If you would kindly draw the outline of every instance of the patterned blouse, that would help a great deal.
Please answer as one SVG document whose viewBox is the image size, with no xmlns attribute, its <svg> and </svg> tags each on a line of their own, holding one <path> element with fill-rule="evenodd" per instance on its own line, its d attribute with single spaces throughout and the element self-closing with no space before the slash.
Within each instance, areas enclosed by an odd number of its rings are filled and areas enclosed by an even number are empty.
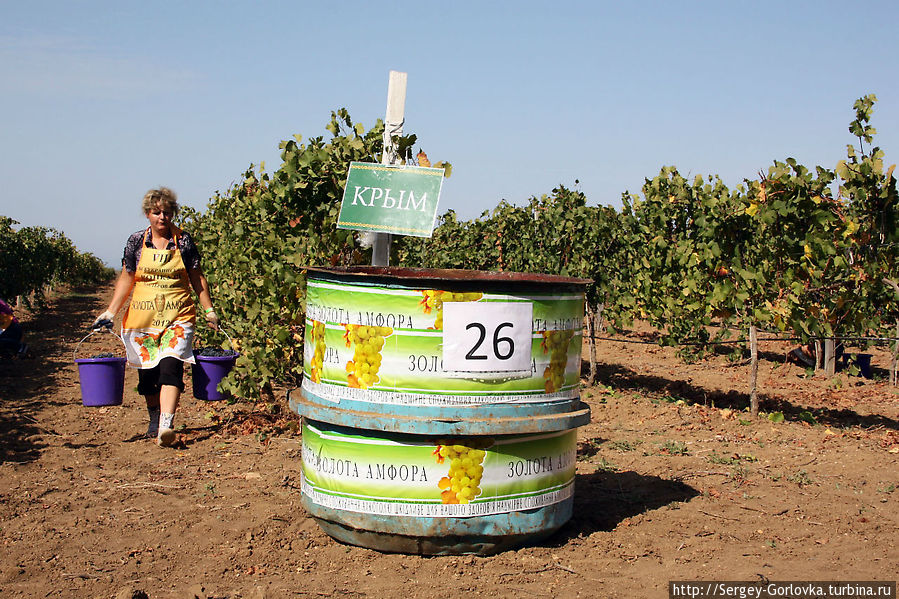
<svg viewBox="0 0 899 599">
<path fill-rule="evenodd" d="M 143 229 L 134 233 L 128 238 L 124 251 L 122 264 L 124 269 L 130 273 L 135 272 L 143 247 L 153 247 L 151 239 L 146 234 L 147 230 Z M 189 233 L 183 230 L 180 240 L 180 250 L 185 267 L 189 270 L 200 268 L 200 255 Z M 172 250 L 176 248 L 174 239 L 170 238 L 165 249 Z M 146 243 L 142 242 L 146 237 Z"/>
</svg>

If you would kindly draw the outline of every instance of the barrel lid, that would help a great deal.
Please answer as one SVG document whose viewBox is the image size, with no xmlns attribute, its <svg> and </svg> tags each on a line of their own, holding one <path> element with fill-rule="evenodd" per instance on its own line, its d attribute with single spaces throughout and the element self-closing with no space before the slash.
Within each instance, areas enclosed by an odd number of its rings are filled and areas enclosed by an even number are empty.
<svg viewBox="0 0 899 599">
<path fill-rule="evenodd" d="M 539 285 L 584 287 L 593 281 L 589 279 L 578 278 L 547 274 L 504 271 L 483 271 L 459 269 L 439 269 L 373 266 L 327 267 L 306 267 L 307 272 L 327 278 L 375 283 L 379 281 L 410 284 L 415 283 L 419 285 L 423 282 L 434 283 L 469 283 L 493 285 Z"/>
</svg>

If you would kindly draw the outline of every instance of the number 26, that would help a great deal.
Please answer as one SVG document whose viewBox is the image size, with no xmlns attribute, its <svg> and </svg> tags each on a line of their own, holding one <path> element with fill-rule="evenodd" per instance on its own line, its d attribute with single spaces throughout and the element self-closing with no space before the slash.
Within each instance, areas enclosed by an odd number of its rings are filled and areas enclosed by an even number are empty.
<svg viewBox="0 0 899 599">
<path fill-rule="evenodd" d="M 515 346 L 513 340 L 509 337 L 500 337 L 500 331 L 505 328 L 514 326 L 509 322 L 503 322 L 497 326 L 493 333 L 493 352 L 495 357 L 500 360 L 507 360 L 511 358 L 514 353 Z M 487 329 L 482 323 L 471 323 L 466 326 L 466 330 L 477 329 L 479 332 L 479 337 L 476 343 L 468 352 L 464 357 L 468 360 L 488 360 L 489 356 L 485 354 L 475 354 L 487 337 Z M 500 352 L 500 344 L 506 344 L 508 352 Z"/>
</svg>

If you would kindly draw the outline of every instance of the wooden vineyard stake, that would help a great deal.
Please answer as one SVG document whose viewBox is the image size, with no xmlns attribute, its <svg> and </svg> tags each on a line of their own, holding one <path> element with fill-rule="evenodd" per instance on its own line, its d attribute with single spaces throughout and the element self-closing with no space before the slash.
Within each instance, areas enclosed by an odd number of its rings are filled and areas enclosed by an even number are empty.
<svg viewBox="0 0 899 599">
<path fill-rule="evenodd" d="M 749 338 L 751 362 L 751 372 L 750 376 L 751 380 L 750 399 L 750 412 L 753 417 L 758 416 L 758 369 L 759 365 L 758 350 L 758 343 L 757 328 L 754 324 L 749 326 Z"/>
</svg>

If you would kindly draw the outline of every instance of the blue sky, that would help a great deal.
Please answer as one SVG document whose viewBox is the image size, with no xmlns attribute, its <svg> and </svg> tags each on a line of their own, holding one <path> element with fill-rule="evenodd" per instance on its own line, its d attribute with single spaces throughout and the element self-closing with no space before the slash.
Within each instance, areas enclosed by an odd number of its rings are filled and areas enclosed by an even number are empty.
<svg viewBox="0 0 899 599">
<path fill-rule="evenodd" d="M 833 167 L 854 140 L 847 130 L 856 97 L 877 93 L 874 120 L 878 143 L 892 164 L 899 149 L 899 84 L 897 78 L 899 4 L 894 0 L 857 3 L 823 1 L 569 2 L 204 2 L 4 2 L 0 30 L 0 213 L 28 225 L 52 226 L 64 232 L 79 247 L 118 267 L 126 235 L 146 225 L 138 204 L 145 190 L 164 184 L 176 190 L 182 204 L 202 208 L 215 191 L 227 189 L 251 163 L 277 169 L 281 139 L 324 135 L 331 111 L 344 106 L 366 128 L 384 116 L 389 70 L 407 71 L 406 127 L 433 160 L 448 160 L 455 170 L 444 185 L 439 213 L 451 208 L 468 219 L 504 200 L 519 204 L 577 179 L 592 204 L 619 205 L 622 192 L 635 192 L 664 165 L 675 165 L 685 174 L 717 174 L 732 186 L 790 155 L 808 166 Z"/>
</svg>

